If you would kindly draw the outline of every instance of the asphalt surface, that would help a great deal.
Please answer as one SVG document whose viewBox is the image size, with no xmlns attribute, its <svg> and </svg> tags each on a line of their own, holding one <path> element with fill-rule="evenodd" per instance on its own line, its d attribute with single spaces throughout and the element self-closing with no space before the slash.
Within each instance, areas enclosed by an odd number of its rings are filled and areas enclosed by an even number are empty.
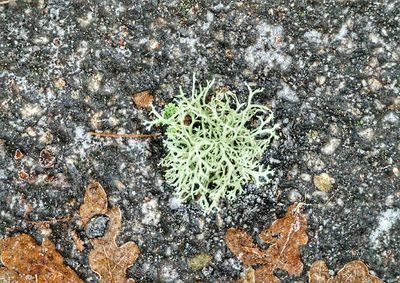
<svg viewBox="0 0 400 283">
<path fill-rule="evenodd" d="M 399 98 L 400 58 L 400 3 L 396 1 L 257 1 L 207 1 L 203 0 L 161 1 L 12 1 L 0 4 L 0 235 L 4 237 L 25 231 L 40 241 L 46 235 L 54 242 L 68 264 L 87 282 L 99 282 L 88 263 L 89 238 L 103 233 L 106 226 L 101 217 L 94 220 L 90 233 L 79 226 L 77 212 L 82 202 L 85 188 L 91 180 L 99 181 L 107 191 L 110 205 L 121 207 L 123 218 L 119 243 L 134 241 L 142 251 L 138 260 L 127 274 L 138 282 L 228 282 L 238 277 L 244 268 L 228 249 L 223 238 L 227 228 L 234 227 L 245 229 L 262 245 L 256 235 L 285 213 L 291 203 L 303 200 L 308 221 L 309 243 L 301 249 L 305 266 L 302 276 L 294 278 L 283 271 L 276 272 L 283 282 L 307 281 L 307 270 L 314 261 L 324 259 L 331 270 L 336 271 L 353 259 L 362 259 L 375 274 L 386 282 L 400 282 L 400 102 Z M 135 93 L 149 89 L 158 109 L 172 100 L 179 87 L 190 90 L 193 71 L 203 80 L 215 77 L 217 85 L 235 91 L 244 101 L 246 97 L 244 82 L 266 90 L 254 100 L 273 108 L 276 123 L 280 125 L 279 136 L 265 155 L 264 162 L 275 168 L 274 182 L 258 189 L 251 186 L 234 202 L 222 202 L 220 212 L 205 216 L 194 203 L 181 203 L 173 197 L 173 189 L 164 184 L 162 167 L 157 166 L 165 152 L 161 137 L 150 139 L 122 139 L 91 137 L 88 132 L 147 133 L 144 122 L 151 118 L 148 109 L 137 108 L 131 97 Z M 199 270 L 191 270 L 190 259 L 200 254 L 210 256 L 210 264 Z M 83 252 L 76 251 L 71 234 L 75 229 L 88 246 Z M 14 157 L 18 149 L 23 156 Z"/>
</svg>

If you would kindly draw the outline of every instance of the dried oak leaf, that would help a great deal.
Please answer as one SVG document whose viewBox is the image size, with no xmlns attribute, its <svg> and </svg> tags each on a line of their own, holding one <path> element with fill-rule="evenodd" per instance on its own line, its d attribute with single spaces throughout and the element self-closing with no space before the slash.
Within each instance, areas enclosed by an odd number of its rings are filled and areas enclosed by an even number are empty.
<svg viewBox="0 0 400 283">
<path fill-rule="evenodd" d="M 108 208 L 107 199 L 107 195 L 105 191 L 101 185 L 97 182 L 91 182 L 86 189 L 83 203 L 80 208 L 79 212 L 82 223 L 85 228 L 90 219 L 94 216 L 100 214 L 106 214 Z"/>
<path fill-rule="evenodd" d="M 383 281 L 377 277 L 373 275 L 369 274 L 368 268 L 362 261 L 358 260 L 353 261 L 348 263 L 339 271 L 335 277 L 330 278 L 328 269 L 324 261 L 319 260 L 313 263 L 309 271 L 309 283 L 383 283 Z"/>
<path fill-rule="evenodd" d="M 145 108 L 150 107 L 152 103 L 154 98 L 147 89 L 146 91 L 144 91 L 133 94 L 133 100 L 136 106 L 137 107 L 141 108 Z"/>
<path fill-rule="evenodd" d="M 95 271 L 100 277 L 100 283 L 110 283 L 133 282 L 135 281 L 130 278 L 127 282 L 126 275 L 126 270 L 131 266 L 132 266 L 139 256 L 140 251 L 137 245 L 132 242 L 128 242 L 119 247 L 117 246 L 116 241 L 117 236 L 121 228 L 121 213 L 119 207 L 112 207 L 107 213 L 110 219 L 108 225 L 108 229 L 104 237 L 96 238 L 92 239 L 91 242 L 93 246 L 93 250 L 89 254 L 89 263 L 93 271 Z"/>
<path fill-rule="evenodd" d="M 282 282 L 274 274 L 274 269 L 280 269 L 285 270 L 291 275 L 299 276 L 303 269 L 299 247 L 308 243 L 308 237 L 306 233 L 307 221 L 305 217 L 301 212 L 301 204 L 295 204 L 290 206 L 284 217 L 276 220 L 272 224 L 269 228 L 261 232 L 259 236 L 263 242 L 270 244 L 269 248 L 265 250 L 258 248 L 253 242 L 250 236 L 245 232 L 239 229 L 233 228 L 229 228 L 225 236 L 225 241 L 228 247 L 234 255 L 238 257 L 247 267 L 256 264 L 261 265 L 255 271 L 255 282 L 259 283 L 264 282 Z"/>
<path fill-rule="evenodd" d="M 20 234 L 20 235 L 0 240 L 0 246 L 1 262 L 5 267 L 0 269 L 0 282 L 18 282 L 23 283 L 28 282 L 53 283 L 70 283 L 83 282 L 73 270 L 63 264 L 63 258 L 57 251 L 53 243 L 45 237 L 41 245 L 38 245 L 32 237 L 26 234 Z"/>
<path fill-rule="evenodd" d="M 116 245 L 116 239 L 121 228 L 121 212 L 118 207 L 108 208 L 107 201 L 107 194 L 101 185 L 96 182 L 92 182 L 87 188 L 85 193 L 84 202 L 80 208 L 80 215 L 82 223 L 85 228 L 90 219 L 96 215 L 103 214 L 108 216 L 109 220 L 106 233 L 103 237 L 95 238 L 90 240 L 93 247 L 89 254 L 89 263 L 92 270 L 100 276 L 100 283 L 109 283 L 136 282 L 132 279 L 126 279 L 126 271 L 138 258 L 140 251 L 137 245 L 132 242 L 128 242 L 119 247 Z"/>
</svg>

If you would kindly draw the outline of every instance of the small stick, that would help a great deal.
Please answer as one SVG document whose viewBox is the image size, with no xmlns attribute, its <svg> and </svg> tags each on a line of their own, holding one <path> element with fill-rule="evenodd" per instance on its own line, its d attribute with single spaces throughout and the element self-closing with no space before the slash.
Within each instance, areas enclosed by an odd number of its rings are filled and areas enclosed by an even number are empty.
<svg viewBox="0 0 400 283">
<path fill-rule="evenodd" d="M 11 2 L 8 0 L 0 2 L 0 5 L 7 4 Z"/>
<path fill-rule="evenodd" d="M 108 137 L 121 138 L 119 137 L 128 138 L 148 138 L 157 137 L 161 135 L 160 133 L 150 134 L 131 134 L 113 133 L 105 132 L 103 133 L 89 132 L 89 135 L 101 137 Z"/>
</svg>

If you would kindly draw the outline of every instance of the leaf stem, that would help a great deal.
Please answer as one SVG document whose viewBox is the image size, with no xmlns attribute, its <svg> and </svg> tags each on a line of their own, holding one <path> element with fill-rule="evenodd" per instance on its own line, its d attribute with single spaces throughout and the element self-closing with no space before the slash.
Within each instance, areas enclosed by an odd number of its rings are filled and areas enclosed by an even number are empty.
<svg viewBox="0 0 400 283">
<path fill-rule="evenodd" d="M 118 133 L 102 132 L 104 133 L 89 132 L 89 135 L 93 136 L 102 137 L 125 138 L 150 138 L 157 137 L 161 135 L 160 133 L 150 134 L 130 134 Z"/>
</svg>

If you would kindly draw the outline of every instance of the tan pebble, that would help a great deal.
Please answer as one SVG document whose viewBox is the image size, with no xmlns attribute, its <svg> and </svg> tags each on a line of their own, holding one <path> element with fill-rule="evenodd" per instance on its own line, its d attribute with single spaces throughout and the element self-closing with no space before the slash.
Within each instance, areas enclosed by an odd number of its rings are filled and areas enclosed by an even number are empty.
<svg viewBox="0 0 400 283">
<path fill-rule="evenodd" d="M 66 85 L 66 84 L 65 80 L 62 78 L 58 78 L 53 81 L 56 88 L 57 87 L 59 89 L 64 89 Z"/>
<path fill-rule="evenodd" d="M 326 79 L 326 77 L 321 75 L 320 75 L 316 77 L 316 81 L 319 86 L 323 85 L 325 83 Z"/>
<path fill-rule="evenodd" d="M 88 83 L 87 86 L 89 90 L 89 91 L 96 92 L 98 91 L 101 85 L 102 77 L 103 79 L 103 74 L 99 73 L 97 73 L 93 75 L 88 79 Z"/>
<path fill-rule="evenodd" d="M 51 144 L 53 142 L 53 138 L 54 138 L 51 132 L 49 131 L 47 131 L 43 133 L 39 139 L 39 142 L 43 144 Z"/>
<path fill-rule="evenodd" d="M 71 93 L 71 97 L 74 99 L 78 99 L 79 97 L 79 91 L 77 90 L 73 90 Z"/>
<path fill-rule="evenodd" d="M 392 171 L 393 171 L 393 172 L 396 177 L 400 177 L 400 172 L 398 167 L 394 167 Z"/>
<path fill-rule="evenodd" d="M 147 90 L 145 91 L 144 91 L 133 94 L 133 100 L 137 108 L 145 108 L 150 107 L 152 103 L 154 98 L 150 93 L 151 92 Z"/>
<path fill-rule="evenodd" d="M 114 186 L 115 185 L 117 189 L 121 190 L 126 188 L 125 184 L 122 182 L 118 180 L 115 180 L 114 182 Z"/>
<path fill-rule="evenodd" d="M 119 124 L 120 122 L 120 121 L 117 117 L 113 116 L 111 116 L 110 118 L 109 116 L 108 122 L 111 126 L 115 126 Z"/>
<path fill-rule="evenodd" d="M 368 81 L 369 89 L 373 92 L 377 91 L 382 88 L 382 83 L 380 81 L 375 78 L 370 78 Z"/>
<path fill-rule="evenodd" d="M 393 102 L 391 105 L 390 104 L 388 108 L 392 110 L 400 110 L 400 97 L 396 97 L 397 98 L 394 98 Z"/>
<path fill-rule="evenodd" d="M 92 116 L 90 120 L 90 121 L 92 128 L 97 129 L 99 129 L 101 126 L 101 119 L 100 119 L 103 113 L 104 112 L 100 111 L 92 115 Z"/>
<path fill-rule="evenodd" d="M 21 111 L 22 117 L 23 119 L 27 119 L 32 117 L 35 116 L 39 116 L 43 113 L 43 109 L 37 104 L 32 104 L 28 103 L 23 106 L 20 111 Z"/>
<path fill-rule="evenodd" d="M 325 192 L 331 191 L 332 185 L 335 181 L 335 179 L 326 173 L 322 173 L 322 174 L 314 176 L 313 181 L 314 181 L 314 185 L 316 186 L 318 190 Z"/>
<path fill-rule="evenodd" d="M 329 155 L 333 154 L 335 151 L 339 146 L 341 142 L 341 140 L 336 138 L 332 138 L 323 146 L 321 150 L 323 154 Z"/>
<path fill-rule="evenodd" d="M 152 50 L 156 50 L 160 48 L 161 47 L 160 43 L 156 40 L 154 39 L 150 39 L 148 43 L 149 49 Z"/>
</svg>

